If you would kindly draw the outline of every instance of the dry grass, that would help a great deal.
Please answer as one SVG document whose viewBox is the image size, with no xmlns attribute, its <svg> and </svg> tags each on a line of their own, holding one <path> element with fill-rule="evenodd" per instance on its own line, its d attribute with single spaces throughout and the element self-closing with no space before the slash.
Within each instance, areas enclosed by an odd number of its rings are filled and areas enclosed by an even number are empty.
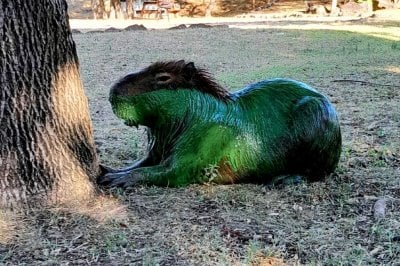
<svg viewBox="0 0 400 266">
<path fill-rule="evenodd" d="M 338 31 L 271 29 L 248 30 L 213 28 L 169 31 L 164 30 L 139 32 L 76 34 L 75 38 L 81 63 L 81 72 L 88 97 L 97 141 L 102 162 L 111 166 L 123 166 L 143 155 L 145 137 L 142 131 L 127 127 L 113 115 L 107 100 L 109 87 L 114 80 L 127 73 L 161 59 L 181 59 L 192 60 L 198 65 L 209 69 L 221 83 L 234 89 L 264 77 L 291 77 L 311 84 L 329 96 L 335 104 L 340 115 L 344 145 L 340 164 L 335 174 L 323 182 L 278 188 L 271 188 L 260 185 L 242 184 L 226 186 L 195 185 L 180 189 L 138 186 L 130 191 L 111 190 L 111 206 L 100 204 L 102 211 L 88 209 L 84 212 L 59 209 L 33 211 L 22 222 L 30 237 L 15 237 L 6 243 L 0 243 L 0 264 L 59 264 L 218 265 L 299 265 L 369 265 L 400 265 L 400 99 L 399 90 L 400 76 L 397 70 L 399 66 L 400 46 L 398 42 L 363 34 Z M 374 218 L 374 204 L 381 198 L 387 198 L 383 217 Z M 108 210 L 111 215 L 101 218 L 94 215 Z M 342 79 L 365 82 L 334 82 Z"/>
<path fill-rule="evenodd" d="M 17 228 L 18 223 L 16 222 L 20 219 L 19 215 L 9 211 L 1 210 L 0 211 L 0 245 L 5 245 L 11 242 L 13 239 L 18 233 L 17 231 L 21 229 L 22 228 Z"/>
</svg>

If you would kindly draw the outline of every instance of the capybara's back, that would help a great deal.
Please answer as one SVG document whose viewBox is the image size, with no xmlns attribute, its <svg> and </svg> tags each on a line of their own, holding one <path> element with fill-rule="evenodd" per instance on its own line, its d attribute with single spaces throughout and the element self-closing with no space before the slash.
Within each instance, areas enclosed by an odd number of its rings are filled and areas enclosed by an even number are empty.
<svg viewBox="0 0 400 266">
<path fill-rule="evenodd" d="M 325 96 L 303 83 L 287 79 L 271 79 L 252 84 L 240 91 L 236 92 L 234 98 L 241 107 L 245 121 L 250 124 L 246 127 L 255 133 L 262 144 L 262 152 L 259 159 L 254 158 L 260 167 L 251 175 L 256 175 L 258 179 L 265 180 L 265 176 L 286 175 L 301 175 L 306 177 L 310 180 L 317 180 L 334 171 L 338 163 L 341 151 L 341 133 L 337 114 L 333 106 Z"/>
</svg>

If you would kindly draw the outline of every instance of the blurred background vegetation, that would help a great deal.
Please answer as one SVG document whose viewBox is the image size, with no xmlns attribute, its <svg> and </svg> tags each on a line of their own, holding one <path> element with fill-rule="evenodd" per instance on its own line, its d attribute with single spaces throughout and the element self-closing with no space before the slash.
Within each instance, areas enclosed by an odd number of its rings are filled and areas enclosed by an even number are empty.
<svg viewBox="0 0 400 266">
<path fill-rule="evenodd" d="M 232 16 L 252 12 L 262 12 L 267 13 L 291 10 L 301 13 L 310 13 L 320 15 L 358 15 L 361 13 L 366 13 L 381 9 L 400 9 L 400 0 L 122 0 L 67 0 L 69 7 L 69 13 L 71 18 L 85 18 L 110 19 L 108 18 L 130 19 L 140 17 L 143 10 L 143 4 L 145 3 L 145 9 L 154 10 L 161 6 L 165 6 L 168 10 L 180 16 Z M 154 2 L 153 6 L 148 2 Z"/>
</svg>

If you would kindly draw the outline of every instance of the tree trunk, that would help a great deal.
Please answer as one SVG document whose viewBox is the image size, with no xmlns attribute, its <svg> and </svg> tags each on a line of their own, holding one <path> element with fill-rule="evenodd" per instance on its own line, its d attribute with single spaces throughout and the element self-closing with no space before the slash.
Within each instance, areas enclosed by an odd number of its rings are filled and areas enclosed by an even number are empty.
<svg viewBox="0 0 400 266">
<path fill-rule="evenodd" d="M 207 6 L 205 11 L 205 15 L 206 17 L 210 17 L 212 16 L 212 12 L 215 6 L 216 2 L 216 0 L 209 0 L 209 4 Z"/>
<path fill-rule="evenodd" d="M 104 0 L 92 0 L 91 4 L 92 6 L 93 15 L 94 19 L 103 19 L 105 15 L 105 13 Z"/>
<path fill-rule="evenodd" d="M 113 18 L 117 18 L 119 19 L 123 18 L 123 14 L 121 10 L 121 4 L 120 0 L 112 0 L 112 5 L 114 9 L 115 13 L 115 17 Z"/>
<path fill-rule="evenodd" d="M 336 0 L 332 0 L 331 15 L 335 16 L 339 14 L 339 8 L 337 7 L 338 3 L 338 1 Z"/>
<path fill-rule="evenodd" d="M 65 0 L 44 0 L 36 2 L 21 0 L 0 0 L 0 83 L 0 207 L 17 207 L 35 205 L 60 204 L 77 204 L 93 196 L 94 188 L 92 182 L 99 173 L 99 166 L 94 143 L 92 125 L 89 114 L 88 104 L 80 78 L 77 54 L 69 26 Z"/>
<path fill-rule="evenodd" d="M 373 12 L 373 0 L 367 0 L 368 12 L 370 14 L 374 13 Z"/>
<path fill-rule="evenodd" d="M 126 8 L 127 18 L 129 19 L 133 19 L 134 17 L 133 2 L 133 0 L 126 0 Z"/>
</svg>

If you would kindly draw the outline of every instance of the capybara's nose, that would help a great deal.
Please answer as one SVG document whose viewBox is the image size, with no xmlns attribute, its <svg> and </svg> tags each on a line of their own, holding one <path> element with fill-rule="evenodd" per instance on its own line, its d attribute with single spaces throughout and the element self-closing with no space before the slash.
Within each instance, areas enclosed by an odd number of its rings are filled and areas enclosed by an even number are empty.
<svg viewBox="0 0 400 266">
<path fill-rule="evenodd" d="M 138 79 L 138 73 L 132 73 L 125 76 L 119 80 L 111 87 L 110 92 L 110 96 L 129 96 L 129 95 L 132 91 L 131 87 L 133 87 L 136 83 Z"/>
</svg>

